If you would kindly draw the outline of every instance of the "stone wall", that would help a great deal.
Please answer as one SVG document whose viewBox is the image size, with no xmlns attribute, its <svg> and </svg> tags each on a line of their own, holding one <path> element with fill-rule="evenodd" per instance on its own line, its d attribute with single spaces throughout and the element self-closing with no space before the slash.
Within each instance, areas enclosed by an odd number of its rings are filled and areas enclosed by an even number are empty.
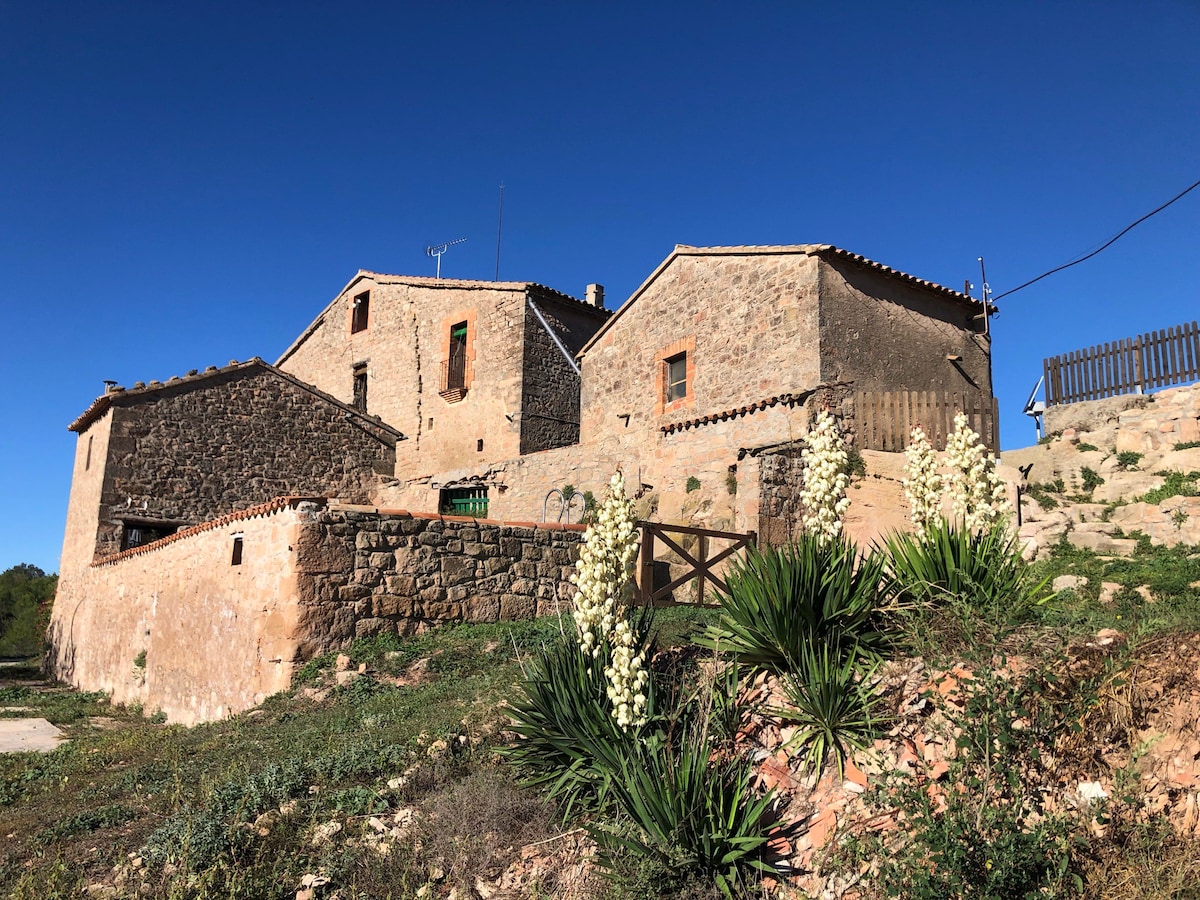
<svg viewBox="0 0 1200 900">
<path fill-rule="evenodd" d="M 170 531 L 182 524 L 194 524 L 283 495 L 316 494 L 363 501 L 374 495 L 379 475 L 393 471 L 396 435 L 348 413 L 346 409 L 264 365 L 246 364 L 196 379 L 113 396 L 105 467 L 95 542 L 96 558 L 119 552 L 124 520 L 151 526 L 162 521 Z M 89 441 L 91 428 L 79 434 L 81 444 Z"/>
<path fill-rule="evenodd" d="M 572 349 L 577 350 L 603 322 L 607 313 L 558 292 L 525 282 L 482 282 L 384 275 L 361 271 L 280 359 L 278 365 L 346 402 L 352 402 L 355 371 L 366 371 L 369 411 L 404 433 L 408 439 L 398 447 L 395 476 L 408 479 L 515 458 L 523 452 L 557 445 L 573 435 L 578 416 L 577 386 L 572 388 L 563 370 L 575 377 L 529 310 L 526 298 L 531 296 Z M 467 385 L 462 394 L 445 393 L 451 329 L 459 323 L 467 323 Z M 351 331 L 355 298 L 370 297 L 367 328 Z"/>
<path fill-rule="evenodd" d="M 440 623 L 532 618 L 568 606 L 575 591 L 569 581 L 583 536 L 582 526 L 546 526 L 417 514 L 335 503 L 315 498 L 281 498 L 250 510 L 240 511 L 61 576 L 49 633 L 48 668 L 58 677 L 84 690 L 105 691 L 117 702 L 165 712 L 171 721 L 189 724 L 219 718 L 246 709 L 287 686 L 297 666 L 315 654 L 345 647 L 356 638 L 385 633 L 411 634 Z"/>
<path fill-rule="evenodd" d="M 836 256 L 821 257 L 819 279 L 821 334 L 820 378 L 825 382 L 852 381 L 856 390 L 873 391 L 977 391 L 986 397 L 991 397 L 990 348 L 987 339 L 976 333 L 982 324 L 972 318 L 979 313 L 978 305 L 960 302 L 936 292 L 920 289 L 869 268 L 859 267 Z"/>
<path fill-rule="evenodd" d="M 796 533 L 802 521 L 804 506 L 800 499 L 805 465 L 801 458 L 802 444 L 797 443 L 779 448 L 762 454 L 759 458 L 760 507 L 758 530 L 761 542 L 773 546 L 778 546 L 788 542 Z"/>
<path fill-rule="evenodd" d="M 411 634 L 443 622 L 489 622 L 504 619 L 529 619 L 568 606 L 575 591 L 569 580 L 583 535 L 583 526 L 517 524 L 360 507 L 334 506 L 307 525 L 296 546 L 299 581 L 299 653 L 302 658 L 345 646 L 354 639 L 384 633 Z"/>
<path fill-rule="evenodd" d="M 521 454 L 531 453 L 579 443 L 580 377 L 531 309 L 526 315 L 522 367 Z M 597 310 L 574 303 L 559 302 L 549 297 L 534 298 L 537 308 L 573 357 L 604 321 Z"/>
</svg>

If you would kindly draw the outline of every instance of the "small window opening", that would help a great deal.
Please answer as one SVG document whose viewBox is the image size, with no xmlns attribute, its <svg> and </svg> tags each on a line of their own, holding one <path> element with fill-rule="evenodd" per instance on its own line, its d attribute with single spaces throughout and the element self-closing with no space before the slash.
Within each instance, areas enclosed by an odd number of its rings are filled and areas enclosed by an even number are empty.
<svg viewBox="0 0 1200 900">
<path fill-rule="evenodd" d="M 687 396 L 687 353 L 683 352 L 666 360 L 666 402 L 669 403 Z"/>
<path fill-rule="evenodd" d="M 176 526 L 166 525 L 150 522 L 127 522 L 123 523 L 121 546 L 122 551 L 131 549 L 152 543 L 172 534 L 177 530 Z"/>
<path fill-rule="evenodd" d="M 243 554 L 244 536 L 241 534 L 234 534 L 233 541 L 231 559 L 231 566 L 239 566 L 242 564 Z"/>
<path fill-rule="evenodd" d="M 450 338 L 450 350 L 446 374 L 446 390 L 465 389 L 466 362 L 467 352 L 467 322 L 462 322 L 451 327 Z"/>
<path fill-rule="evenodd" d="M 86 450 L 85 467 L 85 471 L 90 469 L 90 465 L 92 453 L 93 436 L 89 436 Z"/>
<path fill-rule="evenodd" d="M 473 486 L 473 487 L 441 489 L 439 507 L 441 514 L 469 516 L 486 519 L 488 508 L 487 486 Z"/>
<path fill-rule="evenodd" d="M 434 428 L 434 421 L 433 417 L 429 417 L 427 425 L 427 430 L 432 431 Z"/>
<path fill-rule="evenodd" d="M 352 333 L 355 333 L 366 330 L 368 326 L 369 316 L 370 293 L 369 291 L 355 297 L 353 303 L 352 326 Z"/>
<path fill-rule="evenodd" d="M 367 369 L 365 364 L 359 364 L 354 367 L 353 374 L 353 406 L 357 409 L 363 412 L 367 412 L 367 392 L 368 382 Z"/>
<path fill-rule="evenodd" d="M 477 452 L 482 452 L 484 448 L 484 440 L 481 438 L 477 440 Z"/>
</svg>

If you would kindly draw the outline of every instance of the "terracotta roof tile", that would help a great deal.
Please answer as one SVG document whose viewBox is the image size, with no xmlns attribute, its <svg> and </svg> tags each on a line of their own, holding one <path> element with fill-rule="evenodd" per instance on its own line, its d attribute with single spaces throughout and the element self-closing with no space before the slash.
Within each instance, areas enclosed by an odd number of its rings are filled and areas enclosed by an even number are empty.
<svg viewBox="0 0 1200 900">
<path fill-rule="evenodd" d="M 786 393 L 774 396 L 739 407 L 727 409 L 720 412 L 662 425 L 659 429 L 663 434 L 670 434 L 706 425 L 741 417 L 779 405 L 791 407 L 804 403 L 812 394 L 812 390 L 799 393 Z"/>
<path fill-rule="evenodd" d="M 304 502 L 318 503 L 332 510 L 363 511 L 369 510 L 381 515 L 453 522 L 472 522 L 480 525 L 529 528 L 556 531 L 586 531 L 584 524 L 548 522 L 514 522 L 388 509 L 341 503 L 334 498 L 311 496 L 282 496 L 246 509 L 234 511 L 203 523 L 182 530 L 153 542 L 96 560 L 91 566 L 100 566 L 120 561 L 156 550 L 180 540 L 227 526 L 239 521 L 272 515 L 286 508 L 294 508 Z"/>
<path fill-rule="evenodd" d="M 153 542 L 96 560 L 92 565 L 99 566 L 119 561 L 152 551 L 175 542 L 195 535 L 226 526 L 238 521 L 270 515 L 303 502 L 327 503 L 329 498 L 300 496 L 281 496 L 261 504 L 242 510 L 234 511 L 217 518 L 182 530 Z"/>
</svg>

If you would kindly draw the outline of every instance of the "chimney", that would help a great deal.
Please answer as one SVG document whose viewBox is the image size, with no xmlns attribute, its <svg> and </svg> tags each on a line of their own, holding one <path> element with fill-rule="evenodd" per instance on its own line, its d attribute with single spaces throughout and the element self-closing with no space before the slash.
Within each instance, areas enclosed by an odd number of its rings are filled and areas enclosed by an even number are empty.
<svg viewBox="0 0 1200 900">
<path fill-rule="evenodd" d="M 593 283 L 586 286 L 586 302 L 600 309 L 604 309 L 604 289 L 603 285 Z"/>
</svg>

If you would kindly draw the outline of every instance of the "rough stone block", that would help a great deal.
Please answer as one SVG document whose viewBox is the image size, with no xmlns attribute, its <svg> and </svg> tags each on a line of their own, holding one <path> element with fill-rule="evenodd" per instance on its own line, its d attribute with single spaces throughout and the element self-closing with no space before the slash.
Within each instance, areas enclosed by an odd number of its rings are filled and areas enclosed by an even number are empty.
<svg viewBox="0 0 1200 900">
<path fill-rule="evenodd" d="M 395 633 L 395 627 L 393 623 L 387 619 L 377 618 L 361 618 L 355 624 L 355 637 L 359 639 L 373 636 L 384 633 Z"/>
<path fill-rule="evenodd" d="M 411 596 L 416 593 L 417 588 L 415 576 L 410 575 L 397 575 L 393 576 L 389 576 L 384 580 L 389 593 L 401 596 Z"/>
<path fill-rule="evenodd" d="M 1120 539 L 1098 532 L 1081 532 L 1073 531 L 1067 534 L 1067 541 L 1073 546 L 1092 550 L 1099 554 L 1106 555 L 1125 556 L 1132 555 L 1136 548 L 1137 542 L 1131 539 Z"/>
<path fill-rule="evenodd" d="M 500 597 L 500 619 L 505 620 L 533 619 L 536 612 L 536 605 L 533 598 L 514 594 L 507 594 Z"/>
<path fill-rule="evenodd" d="M 345 542 L 334 535 L 327 535 L 320 527 L 304 527 L 295 545 L 297 571 L 309 573 L 334 573 L 347 571 L 352 567 L 353 557 Z"/>
<path fill-rule="evenodd" d="M 1158 468 L 1162 470 L 1185 473 L 1200 471 L 1200 447 L 1181 450 L 1172 450 L 1164 454 L 1159 464 Z"/>
<path fill-rule="evenodd" d="M 448 585 L 459 584 L 474 580 L 476 575 L 476 563 L 473 559 L 461 557 L 446 557 L 441 562 L 441 568 L 444 584 Z"/>
<path fill-rule="evenodd" d="M 406 596 L 400 596 L 389 594 L 377 594 L 372 597 L 372 614 L 377 617 L 406 617 L 414 615 L 415 609 L 413 598 Z"/>
<path fill-rule="evenodd" d="M 500 603 L 497 596 L 475 596 L 463 604 L 467 621 L 476 622 L 494 622 L 499 620 Z"/>
<path fill-rule="evenodd" d="M 378 531 L 360 531 L 355 538 L 355 546 L 357 550 L 375 550 L 385 546 L 385 539 Z"/>
<path fill-rule="evenodd" d="M 442 621 L 453 620 L 457 620 L 461 618 L 462 610 L 462 604 L 458 603 L 444 602 L 438 603 L 426 603 L 422 605 L 423 613 L 426 618 Z"/>
<path fill-rule="evenodd" d="M 483 570 L 486 576 L 490 576 L 505 572 L 511 567 L 511 559 L 503 554 L 497 557 L 491 558 L 485 560 Z"/>
<path fill-rule="evenodd" d="M 338 600 L 344 603 L 357 601 L 371 595 L 371 588 L 361 584 L 353 584 L 344 586 L 338 589 Z"/>
</svg>

